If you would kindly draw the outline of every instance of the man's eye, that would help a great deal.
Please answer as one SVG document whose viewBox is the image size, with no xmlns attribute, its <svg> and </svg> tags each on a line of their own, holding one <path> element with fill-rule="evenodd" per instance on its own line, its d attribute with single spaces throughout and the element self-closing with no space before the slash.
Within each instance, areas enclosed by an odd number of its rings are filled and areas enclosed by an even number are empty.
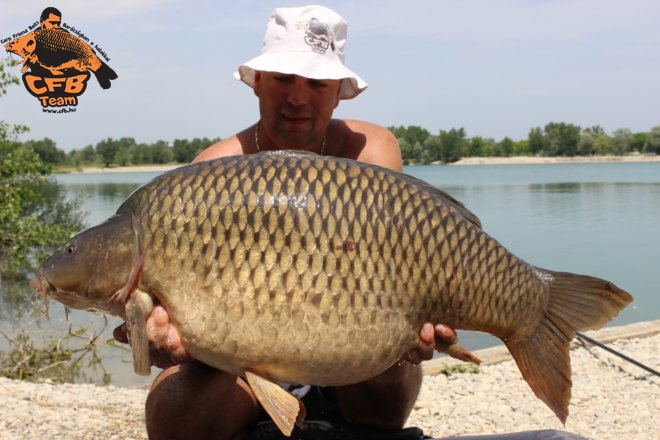
<svg viewBox="0 0 660 440">
<path fill-rule="evenodd" d="M 325 88 L 327 87 L 327 83 L 326 82 L 311 80 L 310 83 L 311 86 L 315 88 Z"/>
</svg>

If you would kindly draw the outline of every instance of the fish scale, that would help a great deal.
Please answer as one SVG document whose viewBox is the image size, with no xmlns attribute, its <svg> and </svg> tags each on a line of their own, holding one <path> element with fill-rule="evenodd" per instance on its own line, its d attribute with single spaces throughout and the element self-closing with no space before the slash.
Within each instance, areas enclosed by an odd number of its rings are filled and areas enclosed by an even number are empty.
<svg viewBox="0 0 660 440">
<path fill-rule="evenodd" d="M 187 350 L 194 358 L 234 374 L 245 375 L 265 409 L 277 420 L 281 411 L 272 409 L 287 400 L 267 385 L 271 380 L 322 385 L 343 385 L 362 381 L 379 374 L 419 345 L 419 331 L 424 322 L 443 323 L 454 328 L 489 332 L 504 341 L 533 391 L 564 421 L 571 393 L 569 343 L 577 331 L 601 327 L 632 300 L 629 294 L 604 280 L 537 268 L 517 258 L 482 230 L 478 217 L 446 193 L 410 176 L 359 162 L 304 153 L 274 152 L 222 158 L 183 167 L 166 173 L 136 190 L 106 223 L 82 232 L 64 247 L 76 251 L 55 253 L 43 266 L 37 278 L 41 291 L 72 307 L 95 308 L 117 314 L 147 295 L 165 307 Z M 476 359 L 458 346 L 436 347 L 463 359 Z M 90 260 L 113 270 L 84 273 Z M 141 324 L 148 307 L 125 317 Z M 146 330 L 140 328 L 132 338 L 146 340 Z M 138 366 L 148 354 L 136 354 L 133 359 Z M 278 426 L 289 429 L 289 421 L 279 421 Z M 295 404 L 282 412 L 298 411 Z M 83 303 L 82 280 L 86 281 Z"/>
</svg>

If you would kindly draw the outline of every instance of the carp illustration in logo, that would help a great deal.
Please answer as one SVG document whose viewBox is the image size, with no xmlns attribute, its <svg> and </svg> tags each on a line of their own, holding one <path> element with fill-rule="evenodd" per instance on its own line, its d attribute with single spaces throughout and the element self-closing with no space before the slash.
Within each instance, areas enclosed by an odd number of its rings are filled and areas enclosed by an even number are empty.
<svg viewBox="0 0 660 440">
<path fill-rule="evenodd" d="M 114 70 L 104 63 L 84 41 L 62 29 L 46 29 L 40 28 L 30 33 L 14 40 L 5 46 L 6 50 L 25 58 L 16 65 L 23 64 L 22 72 L 39 65 L 54 75 L 63 75 L 66 69 L 74 69 L 80 72 L 91 70 L 95 75 L 101 87 L 106 90 L 112 86 L 110 81 L 118 77 Z"/>
<path fill-rule="evenodd" d="M 311 47 L 313 51 L 324 55 L 329 47 L 333 52 L 335 51 L 333 35 L 332 32 L 326 24 L 313 17 L 311 20 L 301 23 L 299 26 L 303 27 L 305 31 L 305 42 Z"/>
<path fill-rule="evenodd" d="M 88 71 L 93 72 L 100 86 L 104 89 L 111 88 L 111 81 L 118 78 L 116 72 L 106 64 L 84 40 L 61 28 L 61 13 L 54 7 L 44 9 L 40 19 L 40 26 L 34 30 L 11 41 L 4 46 L 6 50 L 23 58 L 14 65 L 22 65 L 23 81 L 28 91 L 40 100 L 43 107 L 54 107 L 66 105 L 77 105 L 77 96 L 83 93 L 86 87 L 86 82 L 90 75 Z"/>
</svg>

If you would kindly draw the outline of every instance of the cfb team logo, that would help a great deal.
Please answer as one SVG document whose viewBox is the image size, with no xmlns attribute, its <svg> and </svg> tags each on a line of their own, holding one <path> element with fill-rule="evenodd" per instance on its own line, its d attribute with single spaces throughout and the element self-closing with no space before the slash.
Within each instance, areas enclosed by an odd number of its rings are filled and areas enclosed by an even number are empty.
<svg viewBox="0 0 660 440">
<path fill-rule="evenodd" d="M 298 23 L 297 27 L 305 31 L 304 41 L 311 47 L 314 52 L 324 55 L 329 47 L 334 52 L 335 50 L 333 34 L 327 25 L 315 18 L 310 20 Z"/>
<path fill-rule="evenodd" d="M 59 10 L 53 7 L 49 7 L 43 10 L 39 21 L 23 31 L 13 35 L 11 39 L 2 39 L 7 51 L 23 58 L 14 65 L 23 65 L 21 70 L 23 82 L 28 92 L 37 98 L 44 109 L 51 108 L 55 113 L 68 112 L 65 108 L 78 106 L 78 98 L 85 90 L 92 71 L 102 89 L 111 88 L 111 81 L 119 78 L 114 70 L 106 64 L 110 59 L 98 45 L 88 44 L 89 38 L 76 29 L 62 22 L 62 15 Z M 99 58 L 92 46 L 96 48 L 103 58 Z"/>
</svg>

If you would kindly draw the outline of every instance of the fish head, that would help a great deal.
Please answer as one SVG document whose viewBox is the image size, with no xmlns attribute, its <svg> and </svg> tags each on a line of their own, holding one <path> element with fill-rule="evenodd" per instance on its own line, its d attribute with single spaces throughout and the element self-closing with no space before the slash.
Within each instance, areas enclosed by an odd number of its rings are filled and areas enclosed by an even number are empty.
<svg viewBox="0 0 660 440">
<path fill-rule="evenodd" d="M 36 48 L 36 41 L 34 33 L 30 32 L 11 41 L 5 45 L 5 50 L 8 52 L 13 53 L 24 58 L 26 58 L 33 54 Z"/>
<path fill-rule="evenodd" d="M 70 308 L 104 312 L 124 317 L 125 297 L 119 294 L 128 282 L 133 264 L 136 242 L 135 235 L 130 216 L 118 215 L 99 225 L 80 232 L 52 254 L 37 271 L 36 278 L 30 283 L 47 298 L 50 297 Z"/>
</svg>

